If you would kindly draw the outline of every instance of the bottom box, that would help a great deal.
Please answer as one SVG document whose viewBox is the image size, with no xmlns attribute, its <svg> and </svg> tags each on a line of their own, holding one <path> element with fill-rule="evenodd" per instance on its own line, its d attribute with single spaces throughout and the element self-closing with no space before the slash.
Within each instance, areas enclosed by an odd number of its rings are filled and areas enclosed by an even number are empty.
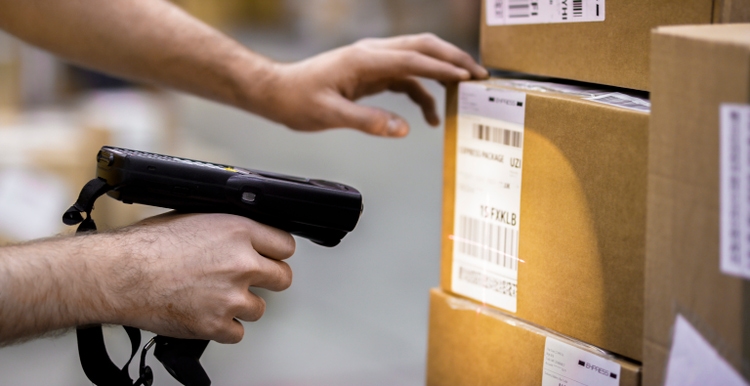
<svg viewBox="0 0 750 386">
<path fill-rule="evenodd" d="M 640 366 L 595 347 L 571 339 L 469 300 L 452 296 L 439 289 L 432 289 L 430 293 L 430 313 L 427 370 L 427 385 L 531 385 L 554 386 L 568 385 L 635 386 L 640 385 Z"/>
</svg>

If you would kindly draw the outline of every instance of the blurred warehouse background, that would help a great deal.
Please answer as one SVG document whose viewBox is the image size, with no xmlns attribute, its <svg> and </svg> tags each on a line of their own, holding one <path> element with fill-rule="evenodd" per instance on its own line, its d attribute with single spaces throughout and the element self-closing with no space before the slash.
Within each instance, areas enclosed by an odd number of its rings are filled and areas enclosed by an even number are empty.
<svg viewBox="0 0 750 386">
<path fill-rule="evenodd" d="M 259 292 L 268 302 L 267 312 L 259 322 L 246 324 L 246 338 L 237 345 L 211 344 L 202 360 L 215 385 L 424 385 L 427 328 L 428 288 L 438 285 L 443 130 L 431 128 L 422 120 L 420 111 L 405 96 L 387 93 L 361 101 L 394 111 L 407 119 L 413 129 L 407 139 L 380 139 L 345 129 L 313 134 L 298 133 L 253 115 L 193 97 L 126 82 L 65 64 L 47 53 L 24 44 L 7 35 L 0 35 L 0 239 L 4 244 L 67 232 L 60 223 L 60 215 L 74 200 L 81 186 L 93 176 L 94 156 L 102 143 L 284 173 L 340 181 L 360 189 L 365 199 L 365 211 L 355 232 L 346 237 L 341 245 L 330 250 L 299 239 L 296 255 L 289 261 L 294 271 L 294 286 L 282 293 Z M 253 50 L 280 61 L 294 61 L 363 38 L 431 31 L 476 56 L 480 0 L 224 0 L 220 1 L 176 0 L 189 12 L 233 36 Z M 74 333 L 0 348 L 0 385 L 71 385 L 88 384 L 79 364 Z M 101 228 L 122 226 L 159 212 L 155 209 L 121 204 L 106 198 L 99 201 L 95 215 Z M 125 361 L 130 348 L 122 329 L 106 329 L 110 354 L 118 364 Z M 156 385 L 178 385 L 152 357 Z M 438 83 L 425 82 L 442 108 L 444 92 Z"/>
</svg>

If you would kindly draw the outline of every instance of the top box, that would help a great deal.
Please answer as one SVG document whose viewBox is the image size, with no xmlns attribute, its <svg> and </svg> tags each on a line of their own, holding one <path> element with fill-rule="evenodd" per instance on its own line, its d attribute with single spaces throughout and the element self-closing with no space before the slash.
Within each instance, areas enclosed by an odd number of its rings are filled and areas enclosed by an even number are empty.
<svg viewBox="0 0 750 386">
<path fill-rule="evenodd" d="M 482 9 L 480 40 L 481 57 L 484 65 L 491 68 L 621 87 L 649 91 L 649 67 L 650 33 L 653 28 L 664 25 L 703 24 L 750 21 L 750 0 L 503 0 L 485 0 Z"/>
</svg>

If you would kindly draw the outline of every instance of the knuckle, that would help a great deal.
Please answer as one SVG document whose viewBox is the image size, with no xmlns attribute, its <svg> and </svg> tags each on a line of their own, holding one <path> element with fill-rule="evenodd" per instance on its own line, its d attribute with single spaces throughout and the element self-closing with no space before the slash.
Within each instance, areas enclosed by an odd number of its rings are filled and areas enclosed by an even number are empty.
<svg viewBox="0 0 750 386">
<path fill-rule="evenodd" d="M 419 43 L 427 45 L 434 45 L 439 43 L 441 39 L 437 37 L 438 36 L 433 33 L 429 32 L 425 32 L 418 35 L 417 36 Z"/>
<path fill-rule="evenodd" d="M 253 303 L 249 321 L 257 321 L 262 317 L 265 312 L 266 308 L 266 303 L 264 299 L 260 297 L 256 297 L 256 299 Z"/>
<path fill-rule="evenodd" d="M 467 53 L 459 50 L 458 52 L 454 54 L 454 61 L 458 63 L 469 64 L 474 62 L 473 58 Z"/>
<path fill-rule="evenodd" d="M 284 271 L 280 279 L 279 286 L 280 290 L 285 290 L 291 287 L 293 280 L 293 273 L 290 266 L 285 263 L 281 265 L 283 271 Z"/>
<path fill-rule="evenodd" d="M 260 265 L 258 261 L 258 256 L 254 254 L 249 255 L 243 254 L 237 257 L 239 257 L 233 268 L 237 271 L 240 272 L 252 274 L 258 272 L 260 269 Z"/>
<path fill-rule="evenodd" d="M 226 307 L 225 316 L 230 317 L 234 315 L 242 309 L 246 307 L 247 303 L 245 298 L 242 294 L 238 293 L 229 297 L 226 302 L 227 306 Z"/>
<path fill-rule="evenodd" d="M 373 38 L 363 38 L 358 40 L 352 45 L 355 46 L 368 46 L 372 45 L 375 41 L 377 39 Z"/>
<path fill-rule="evenodd" d="M 411 66 L 415 66 L 419 65 L 421 54 L 418 53 L 413 51 L 409 51 L 401 53 L 402 57 L 402 61 L 404 65 Z"/>
<path fill-rule="evenodd" d="M 213 318 L 205 322 L 205 332 L 209 337 L 214 338 L 222 337 L 227 335 L 227 329 L 224 322 L 222 322 L 222 318 Z"/>
<path fill-rule="evenodd" d="M 296 249 L 296 241 L 292 235 L 288 233 L 286 233 L 284 239 L 285 239 L 283 243 L 282 242 L 281 250 L 282 254 L 286 257 L 290 257 L 295 253 Z"/>
<path fill-rule="evenodd" d="M 240 342 L 243 339 L 244 335 L 244 329 L 239 329 L 239 330 L 229 335 L 228 339 L 225 343 L 231 344 L 235 344 Z"/>
<path fill-rule="evenodd" d="M 355 62 L 355 63 L 361 60 L 362 56 L 366 54 L 371 51 L 370 47 L 372 43 L 369 39 L 364 39 L 357 42 L 351 46 L 351 51 L 349 58 Z"/>
</svg>

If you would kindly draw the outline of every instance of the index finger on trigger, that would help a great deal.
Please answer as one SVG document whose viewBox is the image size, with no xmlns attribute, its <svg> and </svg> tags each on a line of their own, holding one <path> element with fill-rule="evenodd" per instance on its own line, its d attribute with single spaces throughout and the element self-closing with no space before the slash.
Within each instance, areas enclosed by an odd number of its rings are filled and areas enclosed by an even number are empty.
<svg viewBox="0 0 750 386">
<path fill-rule="evenodd" d="M 296 243 L 291 234 L 285 231 L 248 219 L 251 223 L 252 228 L 250 239 L 252 245 L 256 252 L 265 257 L 275 260 L 284 260 L 292 256 L 296 248 Z"/>
<path fill-rule="evenodd" d="M 270 259 L 262 258 L 257 261 L 257 265 L 253 271 L 247 287 L 253 287 L 264 288 L 273 291 L 282 291 L 287 289 L 291 286 L 292 280 L 292 271 L 290 267 L 287 263 Z"/>
</svg>

